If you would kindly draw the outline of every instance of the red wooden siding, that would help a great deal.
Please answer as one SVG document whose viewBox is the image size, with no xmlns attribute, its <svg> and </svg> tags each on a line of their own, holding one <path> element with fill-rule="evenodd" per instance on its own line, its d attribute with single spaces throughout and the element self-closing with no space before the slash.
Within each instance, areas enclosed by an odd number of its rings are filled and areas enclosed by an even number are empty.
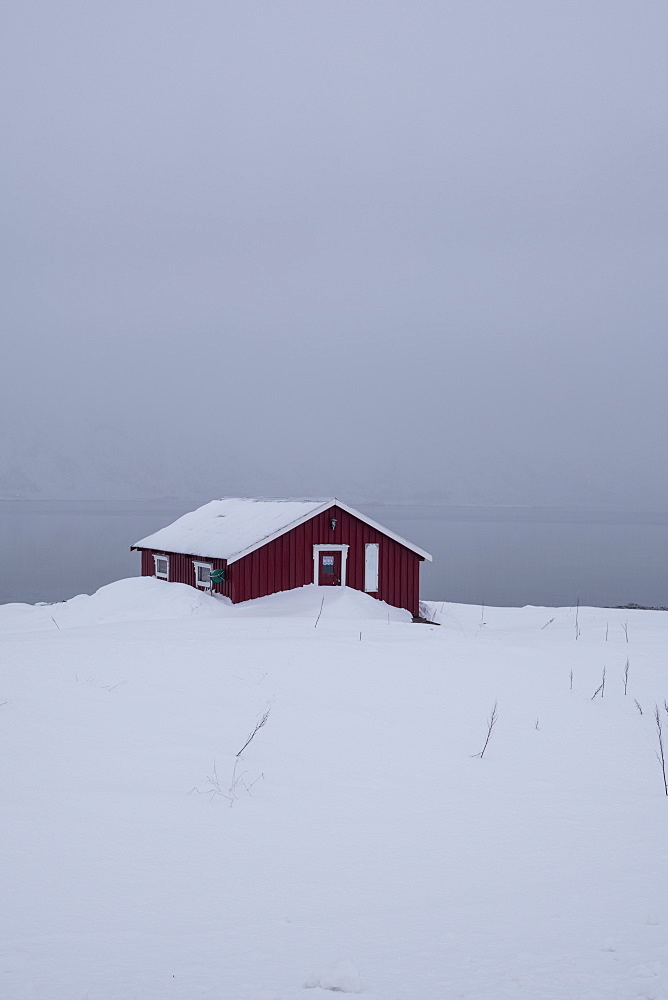
<svg viewBox="0 0 668 1000">
<path fill-rule="evenodd" d="M 155 576 L 154 554 L 169 555 L 169 580 L 195 586 L 194 561 L 210 562 L 215 569 L 226 569 L 226 582 L 213 585 L 213 590 L 228 597 L 235 603 L 314 583 L 313 545 L 349 545 L 346 564 L 346 585 L 364 592 L 365 560 L 365 543 L 379 543 L 378 592 L 371 595 L 394 606 L 406 609 L 415 616 L 419 613 L 419 566 L 422 558 L 409 549 L 334 505 L 328 509 L 228 566 L 225 560 L 199 555 L 142 550 L 142 576 Z M 336 518 L 336 529 L 329 528 L 331 518 Z"/>
</svg>

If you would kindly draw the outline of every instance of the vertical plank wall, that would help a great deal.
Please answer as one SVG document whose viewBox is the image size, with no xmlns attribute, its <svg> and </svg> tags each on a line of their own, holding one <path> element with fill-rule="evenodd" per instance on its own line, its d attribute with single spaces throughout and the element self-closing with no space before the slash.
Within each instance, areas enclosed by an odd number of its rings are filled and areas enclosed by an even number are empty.
<svg viewBox="0 0 668 1000">
<path fill-rule="evenodd" d="M 419 608 L 419 566 L 422 559 L 404 546 L 339 508 L 334 506 L 230 565 L 229 572 L 232 588 L 232 601 L 238 602 L 313 583 L 313 545 L 348 544 L 346 585 L 364 591 L 364 560 L 366 543 L 379 543 L 379 590 L 372 595 L 394 606 L 405 608 L 416 616 Z M 329 523 L 332 518 L 336 518 L 336 527 L 332 530 Z"/>
</svg>

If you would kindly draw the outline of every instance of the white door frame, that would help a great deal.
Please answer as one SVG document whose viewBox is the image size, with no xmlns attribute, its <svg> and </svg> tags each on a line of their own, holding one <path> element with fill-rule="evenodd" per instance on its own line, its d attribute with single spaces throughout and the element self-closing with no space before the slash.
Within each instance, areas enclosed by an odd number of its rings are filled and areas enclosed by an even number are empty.
<svg viewBox="0 0 668 1000">
<path fill-rule="evenodd" d="M 346 568 L 349 545 L 345 544 L 318 544 L 313 546 L 313 552 L 314 570 L 313 581 L 317 586 L 319 578 L 319 560 L 320 552 L 338 551 L 342 553 L 341 562 L 341 581 L 340 586 L 346 586 Z"/>
</svg>

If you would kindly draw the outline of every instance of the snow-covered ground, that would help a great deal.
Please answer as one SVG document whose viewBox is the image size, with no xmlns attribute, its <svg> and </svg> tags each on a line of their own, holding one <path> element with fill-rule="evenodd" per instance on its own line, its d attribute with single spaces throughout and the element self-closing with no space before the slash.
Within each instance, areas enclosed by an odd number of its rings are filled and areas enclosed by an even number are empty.
<svg viewBox="0 0 668 1000">
<path fill-rule="evenodd" d="M 311 587 L 236 607 L 183 586 L 133 578 L 57 606 L 0 606 L 1 852 L 0 997 L 10 1000 L 318 1000 L 340 990 L 374 1000 L 667 998 L 668 992 L 668 806 L 658 762 L 653 706 L 668 697 L 668 613 L 589 609 L 505 609 L 433 604 L 427 609 L 442 626 L 410 624 L 408 616 L 358 593 Z M 499 715 L 482 760 L 480 752 L 495 701 Z M 668 747 L 668 714 L 661 706 Z"/>
</svg>

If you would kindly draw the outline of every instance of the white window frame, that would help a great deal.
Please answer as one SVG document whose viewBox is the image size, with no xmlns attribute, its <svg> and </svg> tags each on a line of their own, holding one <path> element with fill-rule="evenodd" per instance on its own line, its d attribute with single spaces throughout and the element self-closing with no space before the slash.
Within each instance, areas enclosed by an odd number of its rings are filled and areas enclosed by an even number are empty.
<svg viewBox="0 0 668 1000">
<path fill-rule="evenodd" d="M 197 561 L 193 560 L 193 565 L 195 577 L 195 585 L 197 589 L 208 590 L 212 590 L 212 584 L 210 578 L 208 583 L 201 583 L 198 577 L 198 570 L 201 568 L 207 568 L 211 572 L 213 568 L 212 563 L 201 561 Z"/>
<path fill-rule="evenodd" d="M 342 556 L 341 561 L 341 581 L 340 586 L 346 586 L 346 578 L 347 556 L 350 545 L 344 544 L 318 544 L 313 546 L 313 561 L 314 565 L 313 576 L 313 581 L 317 586 L 319 578 L 319 562 L 320 552 L 341 552 Z"/>
<path fill-rule="evenodd" d="M 365 592 L 370 593 L 378 593 L 379 585 L 379 543 L 365 543 L 364 588 Z"/>
<path fill-rule="evenodd" d="M 155 573 L 156 578 L 165 580 L 169 580 L 169 555 L 153 554 Z M 166 563 L 166 572 L 163 574 L 158 571 L 158 560 L 165 561 Z"/>
</svg>

